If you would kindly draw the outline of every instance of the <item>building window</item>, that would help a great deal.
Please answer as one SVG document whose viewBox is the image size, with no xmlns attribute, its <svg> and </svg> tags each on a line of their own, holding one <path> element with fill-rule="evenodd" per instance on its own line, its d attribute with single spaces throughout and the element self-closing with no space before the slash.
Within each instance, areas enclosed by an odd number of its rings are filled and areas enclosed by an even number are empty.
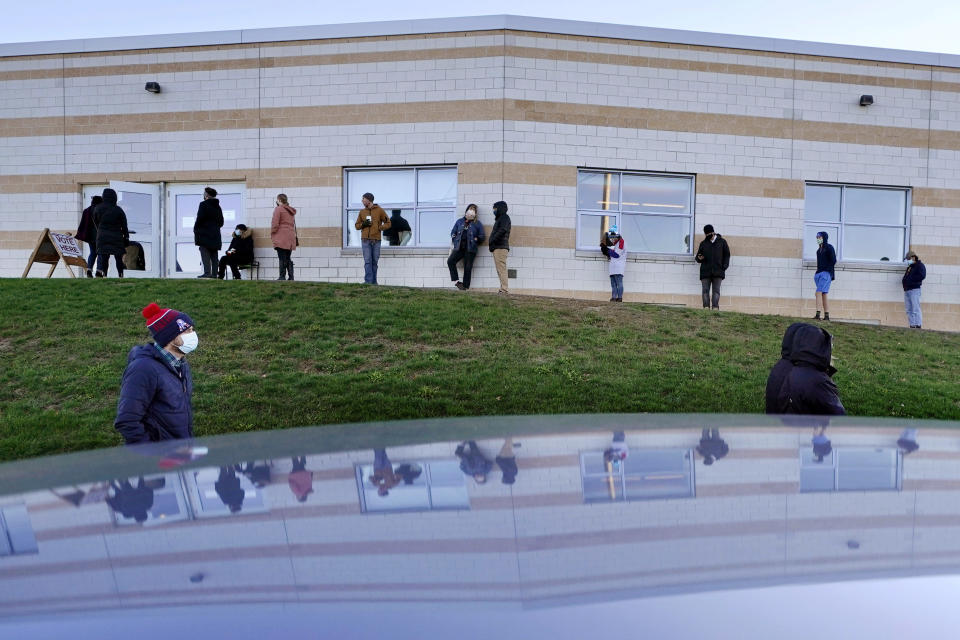
<svg viewBox="0 0 960 640">
<path fill-rule="evenodd" d="M 185 494 L 181 474 L 167 474 L 115 480 L 110 483 L 110 492 L 106 501 L 112 512 L 115 524 L 119 526 L 153 526 L 173 522 L 193 519 Z"/>
<path fill-rule="evenodd" d="M 415 462 L 393 464 L 394 473 L 403 480 L 391 487 L 382 496 L 376 485 L 369 481 L 374 472 L 373 465 L 357 465 L 356 475 L 362 510 L 366 512 L 409 511 L 420 511 L 454 509 L 469 509 L 469 500 L 465 483 L 465 476 L 459 467 L 458 461 Z"/>
<path fill-rule="evenodd" d="M 0 507 L 0 556 L 34 553 L 38 552 L 37 541 L 29 517 L 26 506 L 21 504 Z"/>
<path fill-rule="evenodd" d="M 358 169 L 346 169 L 344 173 L 344 247 L 360 247 L 361 232 L 355 229 L 355 221 L 363 205 L 361 201 L 363 194 L 369 192 L 375 196 L 375 200 L 393 220 L 401 219 L 406 221 L 410 228 L 410 232 L 385 232 L 384 243 L 392 246 L 445 248 L 450 246 L 450 233 L 456 219 L 457 191 L 457 168 L 448 166 L 433 167 Z"/>
<path fill-rule="evenodd" d="M 826 231 L 837 252 L 838 260 L 873 262 L 901 262 L 906 252 L 909 241 L 909 220 L 910 190 L 905 188 L 806 183 L 805 190 L 803 257 L 810 260 L 816 259 L 816 232 Z"/>
<path fill-rule="evenodd" d="M 822 462 L 817 462 L 812 450 L 808 448 L 801 451 L 800 492 L 856 491 L 879 490 L 899 490 L 901 486 L 901 456 L 896 448 L 847 448 L 833 449 L 829 455 L 824 457 Z"/>
<path fill-rule="evenodd" d="M 581 473 L 583 484 L 584 503 L 694 497 L 694 485 L 693 454 L 691 449 L 651 449 L 647 450 L 632 450 L 624 461 L 605 461 L 603 452 L 582 452 L 581 457 Z"/>
<path fill-rule="evenodd" d="M 594 170 L 583 169 L 578 172 L 577 201 L 577 249 L 598 250 L 601 238 L 610 225 L 617 224 L 630 252 L 672 254 L 690 254 L 694 205 L 694 175 L 660 174 Z"/>
</svg>

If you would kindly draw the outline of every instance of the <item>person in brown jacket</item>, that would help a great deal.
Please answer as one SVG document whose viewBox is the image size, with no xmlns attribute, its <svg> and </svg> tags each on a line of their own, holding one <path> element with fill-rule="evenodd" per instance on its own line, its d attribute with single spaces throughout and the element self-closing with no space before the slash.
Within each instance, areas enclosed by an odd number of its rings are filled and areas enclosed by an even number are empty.
<svg viewBox="0 0 960 640">
<path fill-rule="evenodd" d="M 371 284 L 377 284 L 377 270 L 380 253 L 381 237 L 382 231 L 392 228 L 390 219 L 382 208 L 374 202 L 374 194 L 367 192 L 362 197 L 364 209 L 359 212 L 355 224 L 355 228 L 361 231 L 361 245 L 365 270 L 364 283 Z"/>
<path fill-rule="evenodd" d="M 293 263 L 291 259 L 292 252 L 297 246 L 298 242 L 295 218 L 296 209 L 290 206 L 286 195 L 281 193 L 276 196 L 276 207 L 273 213 L 271 227 L 271 239 L 279 259 L 279 275 L 278 280 L 294 280 Z"/>
</svg>

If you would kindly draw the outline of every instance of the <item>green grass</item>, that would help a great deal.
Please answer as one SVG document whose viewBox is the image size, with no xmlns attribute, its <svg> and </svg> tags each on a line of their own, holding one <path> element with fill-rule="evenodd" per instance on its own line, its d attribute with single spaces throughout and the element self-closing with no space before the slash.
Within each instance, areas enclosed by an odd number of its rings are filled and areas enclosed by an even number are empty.
<svg viewBox="0 0 960 640">
<path fill-rule="evenodd" d="M 194 402 L 197 435 L 347 422 L 447 416 L 612 412 L 762 412 L 766 375 L 778 356 L 782 332 L 792 319 L 631 304 L 496 296 L 478 293 L 307 283 L 128 280 L 120 281 L 0 280 L 0 461 L 120 444 L 112 425 L 120 379 L 130 347 L 148 338 L 140 311 L 151 300 L 189 312 L 196 322 L 201 346 L 189 357 L 195 378 Z M 852 415 L 960 419 L 960 335 L 834 323 L 837 380 L 844 403 Z"/>
</svg>

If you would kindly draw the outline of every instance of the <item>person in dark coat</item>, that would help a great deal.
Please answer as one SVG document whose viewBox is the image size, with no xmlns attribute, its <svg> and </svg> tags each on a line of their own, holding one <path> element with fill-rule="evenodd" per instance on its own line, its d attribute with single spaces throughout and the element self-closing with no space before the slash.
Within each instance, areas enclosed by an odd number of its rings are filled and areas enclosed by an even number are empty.
<svg viewBox="0 0 960 640">
<path fill-rule="evenodd" d="M 401 209 L 393 209 L 391 213 L 390 222 L 390 227 L 382 232 L 382 236 L 387 239 L 390 246 L 397 246 L 406 245 L 409 241 L 412 230 L 407 220 L 403 218 Z"/>
<path fill-rule="evenodd" d="M 102 202 L 93 210 L 93 222 L 96 229 L 97 261 L 96 277 L 106 277 L 108 271 L 109 257 L 114 256 L 119 277 L 123 277 L 124 266 L 123 257 L 129 242 L 129 233 L 126 215 L 122 208 L 117 205 L 118 197 L 115 190 L 106 187 L 102 194 Z"/>
<path fill-rule="evenodd" d="M 921 285 L 926 276 L 926 269 L 916 253 L 911 250 L 906 255 L 908 266 L 902 280 L 902 284 L 904 292 L 905 310 L 910 328 L 922 329 L 922 313 L 920 302 Z"/>
<path fill-rule="evenodd" d="M 110 485 L 115 494 L 106 498 L 107 504 L 124 518 L 131 518 L 140 523 L 147 521 L 149 511 L 152 507 L 154 502 L 154 489 L 146 484 L 145 479 L 140 475 L 138 485 L 135 489 L 127 478 L 119 482 L 111 481 Z"/>
<path fill-rule="evenodd" d="M 807 324 L 798 322 L 790 325 L 785 332 L 782 340 L 781 353 L 781 358 L 773 367 L 768 377 L 765 395 L 766 404 L 765 413 L 770 414 L 778 414 L 776 400 L 778 392 L 788 371 L 794 366 L 789 358 L 792 351 L 793 340 L 797 330 Z"/>
<path fill-rule="evenodd" d="M 510 485 L 514 484 L 518 473 L 518 468 L 514 451 L 514 447 L 520 447 L 519 443 L 514 443 L 512 437 L 508 437 L 505 441 L 500 451 L 495 460 L 502 473 L 502 483 Z"/>
<path fill-rule="evenodd" d="M 83 210 L 75 237 L 89 246 L 89 255 L 87 261 L 87 267 L 86 274 L 88 278 L 93 278 L 93 267 L 97 256 L 96 243 L 97 228 L 93 220 L 93 213 L 96 207 L 103 202 L 102 196 L 98 195 L 92 196 L 90 206 Z"/>
<path fill-rule="evenodd" d="M 210 187 L 205 187 L 203 199 L 199 205 L 194 225 L 195 245 L 199 247 L 203 271 L 199 278 L 215 278 L 218 268 L 218 252 L 222 248 L 221 229 L 224 224 L 223 214 L 217 197 L 217 191 Z"/>
<path fill-rule="evenodd" d="M 825 426 L 820 425 L 815 427 L 811 443 L 812 443 L 814 459 L 818 463 L 822 463 L 825 457 L 830 455 L 832 451 L 832 446 L 831 442 L 825 433 Z"/>
<path fill-rule="evenodd" d="M 721 437 L 718 429 L 710 429 L 706 428 L 702 430 L 701 440 L 696 450 L 703 458 L 704 464 L 708 466 L 713 464 L 713 462 L 726 456 L 729 452 L 729 447 Z"/>
<path fill-rule="evenodd" d="M 499 280 L 499 289 L 497 293 L 508 294 L 508 278 L 507 259 L 509 251 L 509 239 L 511 231 L 511 220 L 507 212 L 509 207 L 505 201 L 497 201 L 493 206 L 495 221 L 488 240 L 488 246 L 493 255 Z"/>
<path fill-rule="evenodd" d="M 485 240 L 485 232 L 483 226 L 477 218 L 478 209 L 476 204 L 468 204 L 464 216 L 456 221 L 451 231 L 452 249 L 447 261 L 451 279 L 459 290 L 469 290 L 472 274 L 472 267 L 478 250 L 478 246 Z M 463 281 L 460 280 L 457 265 L 462 258 L 464 269 Z"/>
<path fill-rule="evenodd" d="M 138 345 L 129 352 L 128 363 L 123 375 L 114 426 L 123 437 L 126 444 L 133 444 L 187 438 L 193 435 L 192 391 L 193 387 L 191 371 L 185 356 L 196 348 L 198 343 L 193 320 L 186 314 L 173 309 L 162 309 L 154 302 L 141 311 L 154 340 L 152 344 Z"/>
<path fill-rule="evenodd" d="M 422 475 L 423 469 L 419 464 L 403 463 L 395 468 L 395 473 L 401 477 L 405 485 L 411 485 Z"/>
<path fill-rule="evenodd" d="M 258 488 L 262 488 L 271 482 L 272 473 L 270 465 L 266 463 L 260 464 L 251 461 L 246 463 L 245 467 L 242 472 L 249 479 L 252 484 Z"/>
<path fill-rule="evenodd" d="M 837 261 L 835 249 L 828 241 L 830 235 L 825 231 L 820 231 L 815 235 L 818 246 L 816 254 L 817 260 L 817 269 L 814 276 L 816 287 L 816 296 L 817 312 L 813 319 L 821 319 L 821 308 L 823 312 L 823 320 L 830 320 L 828 307 L 827 296 L 832 282 L 835 278 L 834 269 Z"/>
<path fill-rule="evenodd" d="M 243 502 L 245 497 L 245 492 L 241 485 L 241 481 L 237 475 L 234 467 L 221 467 L 218 478 L 215 484 L 215 491 L 220 498 L 224 505 L 228 507 L 231 513 L 235 513 L 241 511 Z"/>
<path fill-rule="evenodd" d="M 721 284 L 730 261 L 730 251 L 726 240 L 716 233 L 712 225 L 708 224 L 704 226 L 705 239 L 700 243 L 695 259 L 700 265 L 700 279 L 702 286 L 702 298 L 703 308 L 712 308 L 719 311 L 719 304 Z"/>
<path fill-rule="evenodd" d="M 493 463 L 485 457 L 479 449 L 475 441 L 471 440 L 459 445 L 454 453 L 460 460 L 460 469 L 467 475 L 472 476 L 478 484 L 482 484 L 486 482 L 486 476 L 493 467 Z"/>
<path fill-rule="evenodd" d="M 218 279 L 224 279 L 228 265 L 235 280 L 242 279 L 239 267 L 251 264 L 254 259 L 254 252 L 253 231 L 243 224 L 237 224 L 229 248 L 219 262 Z"/>
<path fill-rule="evenodd" d="M 766 394 L 766 413 L 818 415 L 846 415 L 845 410 L 840 400 L 837 387 L 831 377 L 836 371 L 830 363 L 832 352 L 832 335 L 823 329 L 806 323 L 797 323 L 788 328 L 788 332 L 793 328 L 793 337 L 786 355 L 782 360 L 787 360 L 790 365 L 775 364 L 768 378 Z"/>
</svg>

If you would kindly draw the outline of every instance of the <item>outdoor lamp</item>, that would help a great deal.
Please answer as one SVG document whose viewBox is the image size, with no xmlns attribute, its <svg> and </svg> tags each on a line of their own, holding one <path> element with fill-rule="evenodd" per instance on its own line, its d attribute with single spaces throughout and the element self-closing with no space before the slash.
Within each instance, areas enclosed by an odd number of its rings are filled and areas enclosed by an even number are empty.
<svg viewBox="0 0 960 640">
<path fill-rule="evenodd" d="M 865 94 L 860 96 L 859 103 L 860 106 L 871 106 L 874 102 L 873 96 Z"/>
<path fill-rule="evenodd" d="M 145 86 L 145 90 L 152 93 L 161 93 L 161 88 L 158 82 L 147 82 Z M 862 98 L 861 103 L 862 105 Z"/>
</svg>

